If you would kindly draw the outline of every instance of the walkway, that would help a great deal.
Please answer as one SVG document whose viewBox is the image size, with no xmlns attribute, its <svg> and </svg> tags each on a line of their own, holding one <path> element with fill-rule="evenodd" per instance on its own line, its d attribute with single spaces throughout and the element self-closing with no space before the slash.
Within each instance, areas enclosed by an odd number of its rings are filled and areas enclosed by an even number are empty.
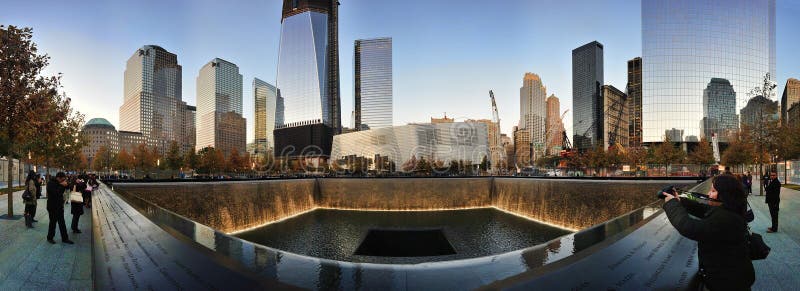
<svg viewBox="0 0 800 291">
<path fill-rule="evenodd" d="M 797 217 L 800 213 L 800 191 L 793 190 L 781 187 L 781 201 L 779 215 L 779 231 L 775 233 L 766 233 L 767 227 L 772 226 L 768 208 L 764 201 L 765 196 L 751 195 L 748 200 L 754 211 L 755 219 L 750 225 L 752 230 L 762 235 L 766 243 L 772 250 L 767 259 L 753 262 L 756 272 L 756 281 L 753 286 L 752 290 L 796 290 L 800 284 L 800 244 L 800 221 Z M 758 193 L 758 185 L 756 184 L 753 191 L 754 195 Z M 753 181 L 757 181 L 756 176 Z"/>
<path fill-rule="evenodd" d="M 258 276 L 252 273 L 239 263 L 188 240 L 180 239 L 181 234 L 171 234 L 155 224 L 103 185 L 95 193 L 93 214 L 96 219 L 94 227 L 94 253 L 95 287 L 99 290 L 159 289 L 206 290 L 274 290 L 288 288 L 278 283 Z"/>
<path fill-rule="evenodd" d="M 37 207 L 35 229 L 26 229 L 22 215 L 24 208 L 21 197 L 22 191 L 14 193 L 14 205 L 15 215 L 20 214 L 19 219 L 14 220 L 0 219 L 0 290 L 92 290 L 92 268 L 91 255 L 92 219 L 88 210 L 81 216 L 79 227 L 83 233 L 77 234 L 69 233 L 70 239 L 74 241 L 74 245 L 60 243 L 60 235 L 56 229 L 56 244 L 51 244 L 46 241 L 47 229 L 49 221 L 46 206 L 46 199 L 39 199 Z M 0 200 L 0 214 L 7 213 L 7 203 L 8 195 L 1 195 Z M 65 207 L 65 220 L 69 229 L 72 216 L 69 212 L 69 206 Z"/>
</svg>

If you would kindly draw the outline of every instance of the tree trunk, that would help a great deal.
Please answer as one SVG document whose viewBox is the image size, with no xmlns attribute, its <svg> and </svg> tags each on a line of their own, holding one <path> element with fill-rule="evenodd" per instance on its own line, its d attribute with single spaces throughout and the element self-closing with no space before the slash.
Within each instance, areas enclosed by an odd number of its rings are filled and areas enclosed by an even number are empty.
<svg viewBox="0 0 800 291">
<path fill-rule="evenodd" d="M 7 216 L 9 219 L 14 217 L 13 216 L 13 191 L 12 193 L 13 185 L 13 160 L 10 155 L 7 157 L 8 163 L 7 173 L 8 175 L 7 179 L 8 185 L 8 198 L 7 203 L 8 201 L 8 212 Z"/>
</svg>

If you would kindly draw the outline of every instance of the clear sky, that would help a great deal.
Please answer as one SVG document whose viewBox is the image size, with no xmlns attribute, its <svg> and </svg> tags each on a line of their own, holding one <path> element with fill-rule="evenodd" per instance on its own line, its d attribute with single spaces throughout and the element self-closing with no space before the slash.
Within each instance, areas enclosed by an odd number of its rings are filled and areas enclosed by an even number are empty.
<svg viewBox="0 0 800 291">
<path fill-rule="evenodd" d="M 458 119 L 475 118 L 491 118 L 488 90 L 494 90 L 500 112 L 502 131 L 510 135 L 519 118 L 519 90 L 525 71 L 540 75 L 549 93 L 561 98 L 562 111 L 571 108 L 571 50 L 594 39 L 604 44 L 605 82 L 623 90 L 627 81 L 626 61 L 641 55 L 641 8 L 639 0 L 527 0 L 492 1 L 412 0 L 403 1 L 339 0 L 341 92 L 343 125 L 349 126 L 353 100 L 353 41 L 361 38 L 392 37 L 394 49 L 394 123 L 425 122 L 432 116 L 447 115 Z M 236 1 L 187 0 L 183 1 L 146 0 L 128 1 L 22 1 L 0 0 L 0 24 L 34 27 L 34 38 L 41 51 L 53 57 L 47 74 L 64 73 L 63 88 L 86 118 L 104 117 L 117 126 L 119 108 L 123 100 L 123 75 L 126 62 L 136 49 L 147 44 L 159 45 L 176 54 L 183 69 L 183 100 L 195 106 L 196 78 L 200 67 L 217 56 L 237 64 L 244 78 L 244 114 L 248 121 L 248 142 L 253 139 L 253 112 L 252 79 L 256 77 L 274 84 L 280 31 L 280 0 Z M 780 96 L 787 77 L 800 78 L 800 58 L 797 53 L 800 42 L 797 30 L 800 26 L 800 0 L 777 0 L 777 79 Z M 570 137 L 572 121 L 569 112 L 564 121 Z"/>
</svg>

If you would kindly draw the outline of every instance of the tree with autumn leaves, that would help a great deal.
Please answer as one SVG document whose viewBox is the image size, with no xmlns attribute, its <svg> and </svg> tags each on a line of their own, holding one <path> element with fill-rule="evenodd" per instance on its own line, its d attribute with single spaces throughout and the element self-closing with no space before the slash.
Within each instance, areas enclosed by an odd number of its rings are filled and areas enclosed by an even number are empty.
<svg viewBox="0 0 800 291">
<path fill-rule="evenodd" d="M 71 108 L 71 100 L 61 90 L 61 74 L 54 76 L 42 76 L 43 70 L 49 63 L 49 56 L 39 53 L 37 46 L 32 40 L 33 32 L 32 28 L 19 28 L 15 26 L 0 25 L 0 155 L 7 157 L 7 184 L 10 191 L 13 186 L 13 158 L 22 159 L 51 166 L 59 166 L 67 168 L 85 167 L 84 160 L 81 156 L 81 150 L 87 141 L 80 133 L 80 127 L 83 123 L 83 115 Z M 13 194 L 8 197 L 8 216 L 13 218 Z"/>
</svg>

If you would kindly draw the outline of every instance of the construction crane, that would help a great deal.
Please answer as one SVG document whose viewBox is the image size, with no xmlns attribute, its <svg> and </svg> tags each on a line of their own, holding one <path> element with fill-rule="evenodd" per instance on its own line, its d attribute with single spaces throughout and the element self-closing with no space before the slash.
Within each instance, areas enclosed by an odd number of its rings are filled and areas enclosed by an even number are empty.
<svg viewBox="0 0 800 291">
<path fill-rule="evenodd" d="M 615 145 L 616 141 L 616 137 L 619 130 L 619 124 L 621 120 L 621 116 L 623 112 L 622 107 L 618 111 L 617 119 L 613 126 L 615 126 L 613 130 L 609 132 L 609 146 Z M 609 116 L 609 112 L 618 105 L 621 103 L 619 101 L 615 100 L 613 104 L 606 109 L 603 116 Z M 598 120 L 594 120 L 587 130 L 584 132 L 582 136 L 585 136 L 597 126 Z M 623 151 L 625 149 L 620 149 Z"/>
<path fill-rule="evenodd" d="M 498 129 L 499 127 L 500 119 L 494 95 L 492 90 L 489 90 L 489 94 L 491 101 L 492 111 L 493 117 L 492 121 L 498 125 Z"/>
</svg>

